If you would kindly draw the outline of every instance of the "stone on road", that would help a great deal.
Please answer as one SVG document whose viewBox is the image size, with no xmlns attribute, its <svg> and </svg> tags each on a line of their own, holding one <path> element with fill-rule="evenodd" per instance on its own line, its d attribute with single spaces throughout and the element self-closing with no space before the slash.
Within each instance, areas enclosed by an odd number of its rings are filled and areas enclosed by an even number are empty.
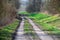
<svg viewBox="0 0 60 40">
<path fill-rule="evenodd" d="M 54 40 L 52 37 L 45 33 L 41 30 L 38 28 L 39 27 L 35 25 L 32 20 L 26 17 L 31 25 L 32 25 L 34 30 L 35 30 L 36 34 L 38 35 L 41 40 Z"/>
<path fill-rule="evenodd" d="M 22 17 L 22 21 L 19 28 L 18 27 L 17 33 L 14 40 L 26 40 L 26 38 L 24 36 L 24 19 Z"/>
</svg>

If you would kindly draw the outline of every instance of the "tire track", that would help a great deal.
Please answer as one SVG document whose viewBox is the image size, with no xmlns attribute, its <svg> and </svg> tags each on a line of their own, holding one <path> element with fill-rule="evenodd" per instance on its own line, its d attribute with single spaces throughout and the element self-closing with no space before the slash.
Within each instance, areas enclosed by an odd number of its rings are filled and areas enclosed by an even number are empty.
<svg viewBox="0 0 60 40">
<path fill-rule="evenodd" d="M 34 29 L 36 33 L 39 37 L 41 40 L 54 40 L 52 37 L 46 34 L 41 30 L 38 28 L 39 27 L 35 25 L 32 20 L 27 17 L 26 18 L 33 27 L 33 29 Z"/>
<path fill-rule="evenodd" d="M 26 40 L 26 38 L 24 36 L 24 18 L 22 16 L 22 22 L 20 23 L 20 27 L 18 28 L 17 33 L 14 40 Z"/>
<path fill-rule="evenodd" d="M 26 20 L 26 22 L 25 22 L 25 27 L 26 27 L 26 25 L 27 25 L 28 28 L 24 30 L 26 30 L 25 32 L 25 36 L 27 40 L 40 40 L 39 37 L 36 35 L 35 31 L 33 30 L 33 28 L 31 24 L 28 22 L 28 20 Z M 27 29 L 30 31 L 27 31 Z M 27 24 L 26 24 L 27 23 Z M 27 32 L 26 31 L 27 31 Z"/>
</svg>

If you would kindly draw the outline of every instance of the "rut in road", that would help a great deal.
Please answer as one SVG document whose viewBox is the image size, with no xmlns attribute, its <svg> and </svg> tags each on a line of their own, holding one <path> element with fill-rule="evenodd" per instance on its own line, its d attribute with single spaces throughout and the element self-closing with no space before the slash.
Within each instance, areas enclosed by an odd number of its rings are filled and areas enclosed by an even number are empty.
<svg viewBox="0 0 60 40">
<path fill-rule="evenodd" d="M 20 27 L 18 28 L 17 33 L 14 40 L 26 40 L 26 39 L 23 34 L 24 34 L 24 18 L 22 16 L 22 22 L 20 23 Z"/>
<path fill-rule="evenodd" d="M 41 30 L 38 28 L 39 27 L 35 25 L 32 20 L 27 17 L 26 18 L 33 27 L 33 29 L 34 29 L 36 33 L 39 37 L 41 40 L 54 40 L 52 37 L 45 33 Z"/>
<path fill-rule="evenodd" d="M 34 30 L 35 33 L 33 33 L 35 35 L 35 38 L 34 39 L 32 38 L 32 35 L 30 33 L 25 35 L 25 33 L 24 33 L 24 24 L 25 24 L 25 22 L 24 23 L 25 19 L 22 17 L 22 22 L 20 24 L 19 28 L 18 27 L 17 33 L 14 40 L 55 40 L 52 37 L 46 34 L 38 28 L 38 26 L 37 26 L 33 23 L 33 21 L 30 19 L 26 17 L 27 20 L 28 20 L 29 24 L 31 24 L 31 25 L 33 27 L 32 29 Z M 36 33 L 36 34 L 35 34 Z"/>
<path fill-rule="evenodd" d="M 25 24 L 26 23 L 24 18 L 22 16 L 22 22 L 20 24 L 19 28 L 18 28 L 16 33 L 17 33 L 14 40 L 40 40 L 38 36 L 34 33 L 32 33 L 33 35 L 29 34 L 31 33 L 26 34 L 25 34 L 24 30 Z M 28 25 L 29 29 L 33 26 L 31 26 L 29 25 L 29 26 Z M 28 24 L 30 23 L 28 21 L 27 19 Z M 34 35 L 34 37 L 32 36 Z M 32 29 L 33 29 L 33 28 L 32 27 Z"/>
<path fill-rule="evenodd" d="M 29 20 L 25 20 L 24 30 L 25 32 L 25 38 L 28 40 L 40 40 L 40 39 L 33 29 L 32 25 L 27 21 Z"/>
</svg>

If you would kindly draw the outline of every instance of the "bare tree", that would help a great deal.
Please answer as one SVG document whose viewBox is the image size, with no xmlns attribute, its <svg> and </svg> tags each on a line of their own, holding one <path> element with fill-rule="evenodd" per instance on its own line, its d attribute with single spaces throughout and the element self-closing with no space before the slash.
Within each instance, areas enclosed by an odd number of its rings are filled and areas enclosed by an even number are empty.
<svg viewBox="0 0 60 40">
<path fill-rule="evenodd" d="M 46 0 L 41 4 L 44 6 L 41 6 L 42 11 L 48 11 L 50 13 L 55 14 L 60 13 L 60 0 Z"/>
<path fill-rule="evenodd" d="M 27 11 L 30 12 L 39 12 L 40 10 L 40 8 L 41 0 L 29 0 L 29 3 L 30 1 L 28 8 L 27 6 Z"/>
<path fill-rule="evenodd" d="M 3 26 L 12 22 L 16 16 L 16 8 L 18 8 L 18 7 L 16 7 L 18 5 L 16 4 L 16 0 L 0 0 L 0 26 Z M 20 4 L 17 2 L 18 4 Z M 17 0 L 18 1 L 18 0 Z"/>
</svg>

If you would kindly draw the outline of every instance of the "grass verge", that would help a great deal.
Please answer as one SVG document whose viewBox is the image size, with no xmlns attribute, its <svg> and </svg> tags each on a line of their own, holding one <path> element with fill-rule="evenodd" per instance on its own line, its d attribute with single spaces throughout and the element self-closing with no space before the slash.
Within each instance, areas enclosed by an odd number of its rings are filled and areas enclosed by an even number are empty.
<svg viewBox="0 0 60 40">
<path fill-rule="evenodd" d="M 12 35 L 15 31 L 19 23 L 19 20 L 15 20 L 13 23 L 6 26 L 1 30 L 0 31 L 0 40 L 12 40 Z"/>
<path fill-rule="evenodd" d="M 33 35 L 33 27 L 29 24 L 27 20 L 25 20 L 24 31 L 26 34 L 30 34 Z"/>
<path fill-rule="evenodd" d="M 37 15 L 33 14 L 35 15 L 31 14 L 29 17 L 34 19 L 32 20 L 40 26 L 41 29 L 42 27 L 42 30 L 48 32 L 48 34 L 60 34 L 60 29 L 57 28 L 57 26 L 49 24 L 51 22 L 52 23 L 54 21 L 60 18 L 59 15 L 50 16 L 45 14 L 35 14 Z M 55 23 L 56 22 L 54 22 L 54 23 Z M 57 24 L 56 23 L 56 25 L 57 25 Z"/>
</svg>

